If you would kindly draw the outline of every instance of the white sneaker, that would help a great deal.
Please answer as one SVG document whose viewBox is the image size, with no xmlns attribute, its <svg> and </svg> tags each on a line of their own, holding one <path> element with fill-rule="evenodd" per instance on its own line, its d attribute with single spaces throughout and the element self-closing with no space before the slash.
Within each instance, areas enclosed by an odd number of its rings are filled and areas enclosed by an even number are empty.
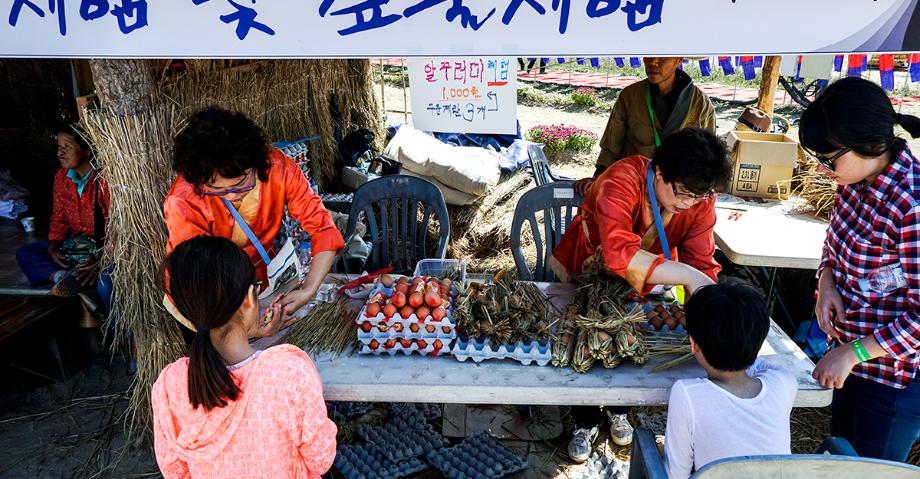
<svg viewBox="0 0 920 479">
<path fill-rule="evenodd" d="M 625 446 L 631 444 L 633 437 L 634 428 L 628 423 L 627 414 L 614 414 L 609 411 L 606 411 L 611 422 L 610 431 L 610 436 L 614 443 L 620 446 Z"/>
<path fill-rule="evenodd" d="M 576 463 L 584 463 L 590 456 L 593 448 L 593 444 L 598 435 L 598 427 L 595 426 L 590 429 L 576 429 L 568 446 L 568 454 L 571 460 Z"/>
</svg>

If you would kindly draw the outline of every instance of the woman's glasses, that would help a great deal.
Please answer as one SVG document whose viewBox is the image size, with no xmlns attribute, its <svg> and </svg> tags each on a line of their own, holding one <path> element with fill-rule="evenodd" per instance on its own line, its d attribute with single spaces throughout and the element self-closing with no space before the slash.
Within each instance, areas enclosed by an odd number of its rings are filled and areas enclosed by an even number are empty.
<svg viewBox="0 0 920 479">
<path fill-rule="evenodd" d="M 252 179 L 246 186 L 234 187 L 225 189 L 218 191 L 212 191 L 199 187 L 200 194 L 207 196 L 213 196 L 222 197 L 231 194 L 246 193 L 252 190 L 256 184 L 256 179 L 253 170 L 250 170 L 246 177 L 241 181 L 245 182 L 247 177 Z"/>
<path fill-rule="evenodd" d="M 715 191 L 711 190 L 708 192 L 701 195 L 698 195 L 687 192 L 679 191 L 676 186 L 676 184 L 672 182 L 671 185 L 674 195 L 678 198 L 683 200 L 702 201 L 710 199 L 715 195 Z"/>
<path fill-rule="evenodd" d="M 822 166 L 831 171 L 835 171 L 835 163 L 837 159 L 853 150 L 849 147 L 844 147 L 839 151 L 835 154 L 829 157 L 823 156 L 809 150 L 805 149 L 806 152 L 817 162 Z"/>
</svg>

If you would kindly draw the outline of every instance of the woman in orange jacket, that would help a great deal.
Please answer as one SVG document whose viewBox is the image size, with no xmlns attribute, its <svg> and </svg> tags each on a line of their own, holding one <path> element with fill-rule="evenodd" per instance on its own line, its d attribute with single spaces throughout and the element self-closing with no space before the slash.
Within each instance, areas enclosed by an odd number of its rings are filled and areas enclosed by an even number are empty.
<svg viewBox="0 0 920 479">
<path fill-rule="evenodd" d="M 201 235 L 216 236 L 229 239 L 244 250 L 255 265 L 257 278 L 266 284 L 266 259 L 274 256 L 273 243 L 280 231 L 285 205 L 290 214 L 311 237 L 312 264 L 302 288 L 285 294 L 281 302 L 286 316 L 299 309 L 314 297 L 344 242 L 330 215 L 300 169 L 291 159 L 269 146 L 262 129 L 241 113 L 210 107 L 193 115 L 186 126 L 175 138 L 174 168 L 178 174 L 165 200 L 164 211 L 169 234 L 166 248 L 168 253 L 185 240 Z M 242 219 L 245 225 L 238 223 L 235 215 Z M 244 227 L 248 227 L 254 238 L 249 235 Z"/>
<path fill-rule="evenodd" d="M 623 278 L 640 293 L 647 294 L 657 285 L 683 285 L 689 293 L 701 286 L 714 283 L 721 266 L 713 259 L 714 249 L 713 228 L 716 220 L 714 191 L 730 181 L 732 166 L 725 144 L 709 131 L 696 128 L 686 128 L 667 137 L 651 159 L 638 155 L 625 158 L 606 169 L 589 188 L 577 215 L 554 251 L 550 264 L 557 276 L 566 281 L 582 272 L 584 262 L 597 254 L 610 272 Z"/>
</svg>

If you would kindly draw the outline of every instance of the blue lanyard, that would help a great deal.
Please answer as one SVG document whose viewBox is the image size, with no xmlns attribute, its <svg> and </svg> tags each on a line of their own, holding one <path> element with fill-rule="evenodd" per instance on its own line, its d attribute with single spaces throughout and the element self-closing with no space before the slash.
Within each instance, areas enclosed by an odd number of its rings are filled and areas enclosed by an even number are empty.
<svg viewBox="0 0 920 479">
<path fill-rule="evenodd" d="M 271 261 L 266 251 L 258 238 L 257 238 L 248 225 L 230 201 L 222 197 L 221 200 L 234 218 L 237 223 L 255 248 L 259 253 L 267 267 L 271 262 Z"/>
<path fill-rule="evenodd" d="M 662 247 L 665 259 L 671 261 L 672 259 L 670 250 L 666 236 L 654 188 L 654 171 L 652 163 L 650 161 L 648 168 L 647 180 L 648 190 L 654 218 L 658 232 L 659 239 Z"/>
</svg>

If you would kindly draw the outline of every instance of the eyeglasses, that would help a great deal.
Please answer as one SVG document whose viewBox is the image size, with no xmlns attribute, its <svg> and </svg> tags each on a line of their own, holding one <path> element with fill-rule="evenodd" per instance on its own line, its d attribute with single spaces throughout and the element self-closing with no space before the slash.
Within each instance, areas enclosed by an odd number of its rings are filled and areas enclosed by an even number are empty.
<svg viewBox="0 0 920 479">
<path fill-rule="evenodd" d="M 200 187 L 199 188 L 199 193 L 205 196 L 213 196 L 222 197 L 231 194 L 245 193 L 250 191 L 256 186 L 256 180 L 253 169 L 247 174 L 247 178 L 251 177 L 252 179 L 251 183 L 245 186 L 225 189 L 218 191 L 207 191 Z"/>
<path fill-rule="evenodd" d="M 676 184 L 672 182 L 671 187 L 674 194 L 677 198 L 688 200 L 697 201 L 704 201 L 710 199 L 715 196 L 715 191 L 711 190 L 708 192 L 701 195 L 697 195 L 690 193 L 678 191 Z"/>
<path fill-rule="evenodd" d="M 806 149 L 805 150 L 812 158 L 822 166 L 831 171 L 835 171 L 835 167 L 834 165 L 837 159 L 853 150 L 851 147 L 844 147 L 834 155 L 830 157 L 826 157 Z"/>
</svg>

